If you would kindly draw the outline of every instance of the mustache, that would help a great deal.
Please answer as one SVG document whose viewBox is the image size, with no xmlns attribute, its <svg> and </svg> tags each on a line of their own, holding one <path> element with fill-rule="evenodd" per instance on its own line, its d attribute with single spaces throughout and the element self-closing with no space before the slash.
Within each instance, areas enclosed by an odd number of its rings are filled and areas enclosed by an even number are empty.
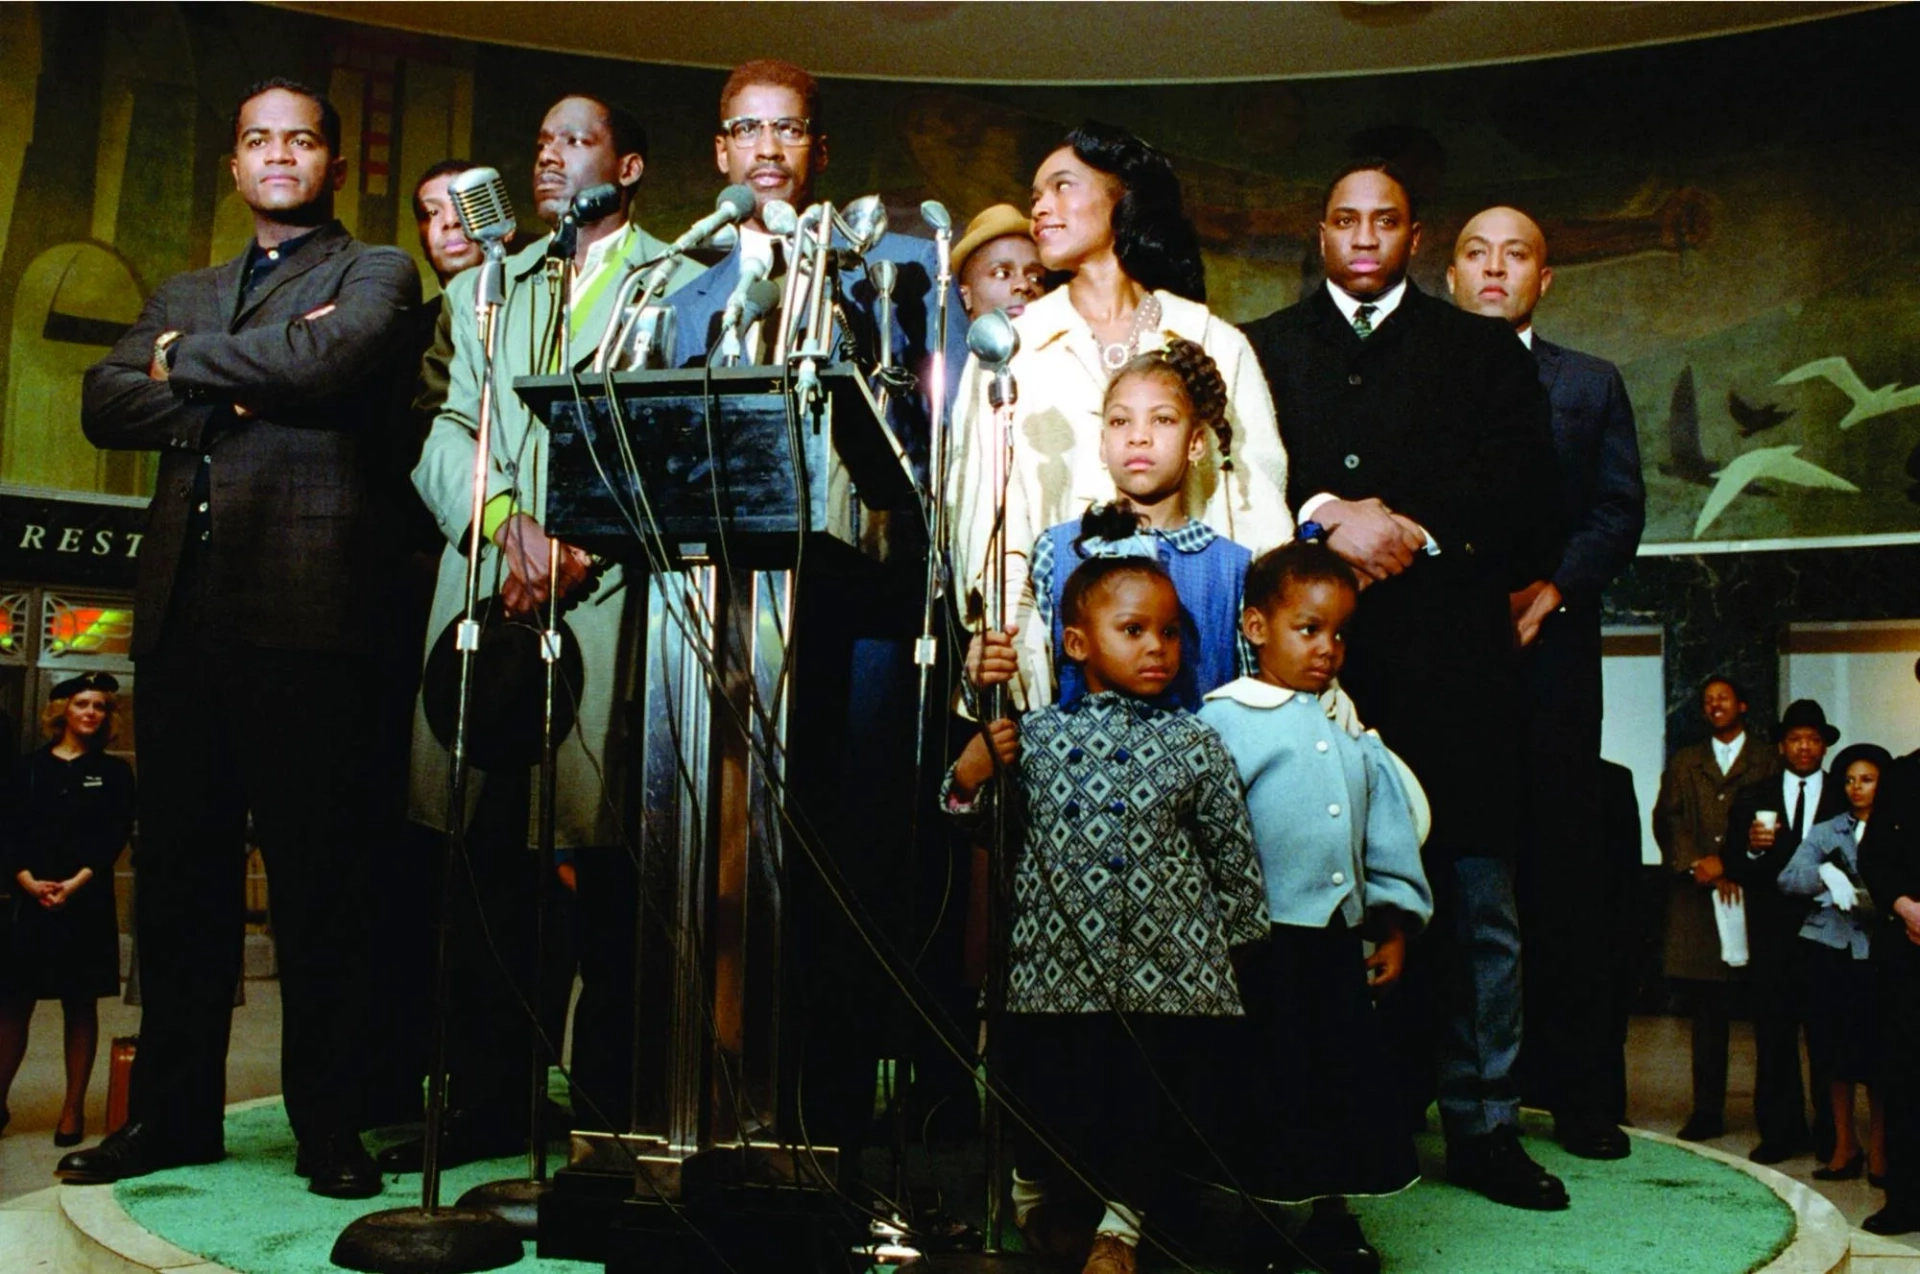
<svg viewBox="0 0 1920 1274">
<path fill-rule="evenodd" d="M 776 174 L 785 178 L 791 178 L 793 174 L 791 167 L 784 163 L 774 162 L 767 162 L 754 165 L 748 173 L 748 179 L 769 174 Z"/>
</svg>

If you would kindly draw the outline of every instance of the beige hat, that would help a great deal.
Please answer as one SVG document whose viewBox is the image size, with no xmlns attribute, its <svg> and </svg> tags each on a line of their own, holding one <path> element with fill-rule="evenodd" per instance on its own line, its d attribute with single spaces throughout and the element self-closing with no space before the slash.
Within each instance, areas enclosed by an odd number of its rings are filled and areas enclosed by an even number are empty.
<svg viewBox="0 0 1920 1274">
<path fill-rule="evenodd" d="M 1001 203 L 986 208 L 971 219 L 964 234 L 951 250 L 951 267 L 956 276 L 962 272 L 965 263 L 974 251 L 985 243 L 1002 236 L 1013 235 L 1031 236 L 1032 224 L 1028 217 L 1011 204 Z"/>
</svg>

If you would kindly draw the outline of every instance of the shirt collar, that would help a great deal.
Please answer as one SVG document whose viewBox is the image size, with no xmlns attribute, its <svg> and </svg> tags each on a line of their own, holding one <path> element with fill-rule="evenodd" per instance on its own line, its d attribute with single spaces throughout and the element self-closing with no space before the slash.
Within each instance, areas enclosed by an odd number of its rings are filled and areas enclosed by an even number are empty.
<svg viewBox="0 0 1920 1274">
<path fill-rule="evenodd" d="M 1519 330 L 1517 334 L 1522 344 L 1531 351 L 1534 346 L 1534 337 L 1531 322 L 1525 327 Z"/>
<path fill-rule="evenodd" d="M 1380 296 L 1364 300 L 1352 296 L 1328 280 L 1325 286 L 1333 302 L 1349 325 L 1353 324 L 1357 308 L 1364 303 L 1374 306 L 1370 319 L 1372 326 L 1377 327 L 1395 311 L 1405 295 L 1408 286 L 1406 278 L 1402 279 Z"/>
<path fill-rule="evenodd" d="M 1089 693 L 1062 707 L 1069 714 L 1091 711 L 1097 714 L 1124 712 L 1140 720 L 1152 720 L 1172 710 L 1148 701 L 1132 697 L 1121 692 L 1109 690 Z"/>
<path fill-rule="evenodd" d="M 1230 700 L 1251 708 L 1262 709 L 1278 708 L 1301 693 L 1254 677 L 1241 677 L 1204 694 L 1203 700 Z"/>
<path fill-rule="evenodd" d="M 1202 552 L 1221 536 L 1209 526 L 1198 519 L 1190 519 L 1186 524 L 1172 530 L 1144 527 L 1134 534 L 1120 540 L 1089 539 L 1081 547 L 1090 556 L 1152 556 L 1152 547 L 1156 542 L 1165 544 L 1176 551 L 1189 554 Z"/>
<path fill-rule="evenodd" d="M 608 235 L 589 246 L 584 260 L 577 269 L 575 284 L 577 289 L 599 272 L 615 254 L 624 256 L 634 237 L 635 227 L 630 220 L 616 233 Z"/>
<path fill-rule="evenodd" d="M 1729 769 L 1742 752 L 1746 738 L 1745 730 L 1731 741 L 1723 742 L 1716 737 L 1710 736 L 1716 760 L 1724 771 Z"/>
</svg>

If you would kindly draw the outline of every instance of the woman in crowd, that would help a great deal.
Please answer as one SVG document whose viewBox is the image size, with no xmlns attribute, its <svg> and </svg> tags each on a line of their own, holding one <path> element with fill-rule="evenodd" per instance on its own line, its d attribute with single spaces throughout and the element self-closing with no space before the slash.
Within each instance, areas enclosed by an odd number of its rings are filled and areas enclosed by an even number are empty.
<svg viewBox="0 0 1920 1274">
<path fill-rule="evenodd" d="M 16 913 L 0 970 L 0 1128 L 8 1119 L 6 1098 L 25 1053 L 30 1020 L 37 1000 L 60 999 L 64 1011 L 66 1093 L 53 1141 L 62 1147 L 78 1144 L 84 1136 L 85 1100 L 98 1043 L 97 999 L 119 992 L 119 953 L 112 866 L 127 842 L 135 811 L 135 779 L 127 761 L 108 755 L 118 682 L 109 674 L 91 672 L 56 685 L 42 719 L 51 742 L 17 762 L 0 831 L 0 860 L 14 890 Z"/>
<path fill-rule="evenodd" d="M 1781 893 L 1814 899 L 1816 904 L 1799 933 L 1806 946 L 1800 951 L 1808 983 L 1806 1015 L 1808 1041 L 1814 1073 L 1828 1075 L 1835 1130 L 1834 1150 L 1828 1164 L 1811 1174 L 1820 1181 L 1855 1179 L 1865 1167 L 1878 1185 L 1885 1171 L 1884 1108 L 1878 1097 L 1879 1034 L 1868 962 L 1872 926 L 1860 883 L 1858 845 L 1873 818 L 1880 778 L 1892 762 L 1888 752 L 1874 744 L 1857 744 L 1842 751 L 1831 771 L 1844 782 L 1849 812 L 1812 827 L 1778 878 Z M 1868 1153 L 1859 1151 L 1854 1125 L 1856 1084 L 1867 1084 L 1871 1105 Z"/>
<path fill-rule="evenodd" d="M 1256 552 L 1286 541 L 1294 528 L 1285 500 L 1286 461 L 1267 387 L 1244 335 L 1207 309 L 1198 235 L 1182 210 L 1180 186 L 1167 157 L 1122 129 L 1090 122 L 1072 131 L 1038 166 L 1032 188 L 1033 235 L 1044 266 L 1071 276 L 1066 284 L 1029 305 L 1014 323 L 1020 345 L 1009 366 L 1017 383 L 1004 513 L 1008 611 L 1025 581 L 1027 556 L 1043 530 L 1078 518 L 1091 504 L 1113 500 L 1116 488 L 1101 455 L 1102 409 L 1109 381 L 1140 354 L 1163 347 L 1175 337 L 1196 343 L 1212 358 L 1226 384 L 1229 451 L 1212 437 L 1189 473 L 1185 514 Z M 974 358 L 970 359 L 956 398 L 952 464 L 953 569 L 963 613 L 977 621 L 984 605 L 983 580 L 1001 501 L 993 478 L 1000 447 L 988 395 L 991 374 Z"/>
</svg>

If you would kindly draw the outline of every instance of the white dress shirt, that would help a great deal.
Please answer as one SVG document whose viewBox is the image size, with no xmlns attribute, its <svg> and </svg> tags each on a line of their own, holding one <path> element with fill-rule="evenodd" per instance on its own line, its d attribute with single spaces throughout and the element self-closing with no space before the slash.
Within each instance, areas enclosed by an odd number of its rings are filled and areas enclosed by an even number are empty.
<svg viewBox="0 0 1920 1274">
<path fill-rule="evenodd" d="M 1742 752 L 1746 736 L 1743 731 L 1731 741 L 1723 742 L 1716 736 L 1710 738 L 1716 762 L 1723 775 L 1728 774 Z"/>
</svg>

